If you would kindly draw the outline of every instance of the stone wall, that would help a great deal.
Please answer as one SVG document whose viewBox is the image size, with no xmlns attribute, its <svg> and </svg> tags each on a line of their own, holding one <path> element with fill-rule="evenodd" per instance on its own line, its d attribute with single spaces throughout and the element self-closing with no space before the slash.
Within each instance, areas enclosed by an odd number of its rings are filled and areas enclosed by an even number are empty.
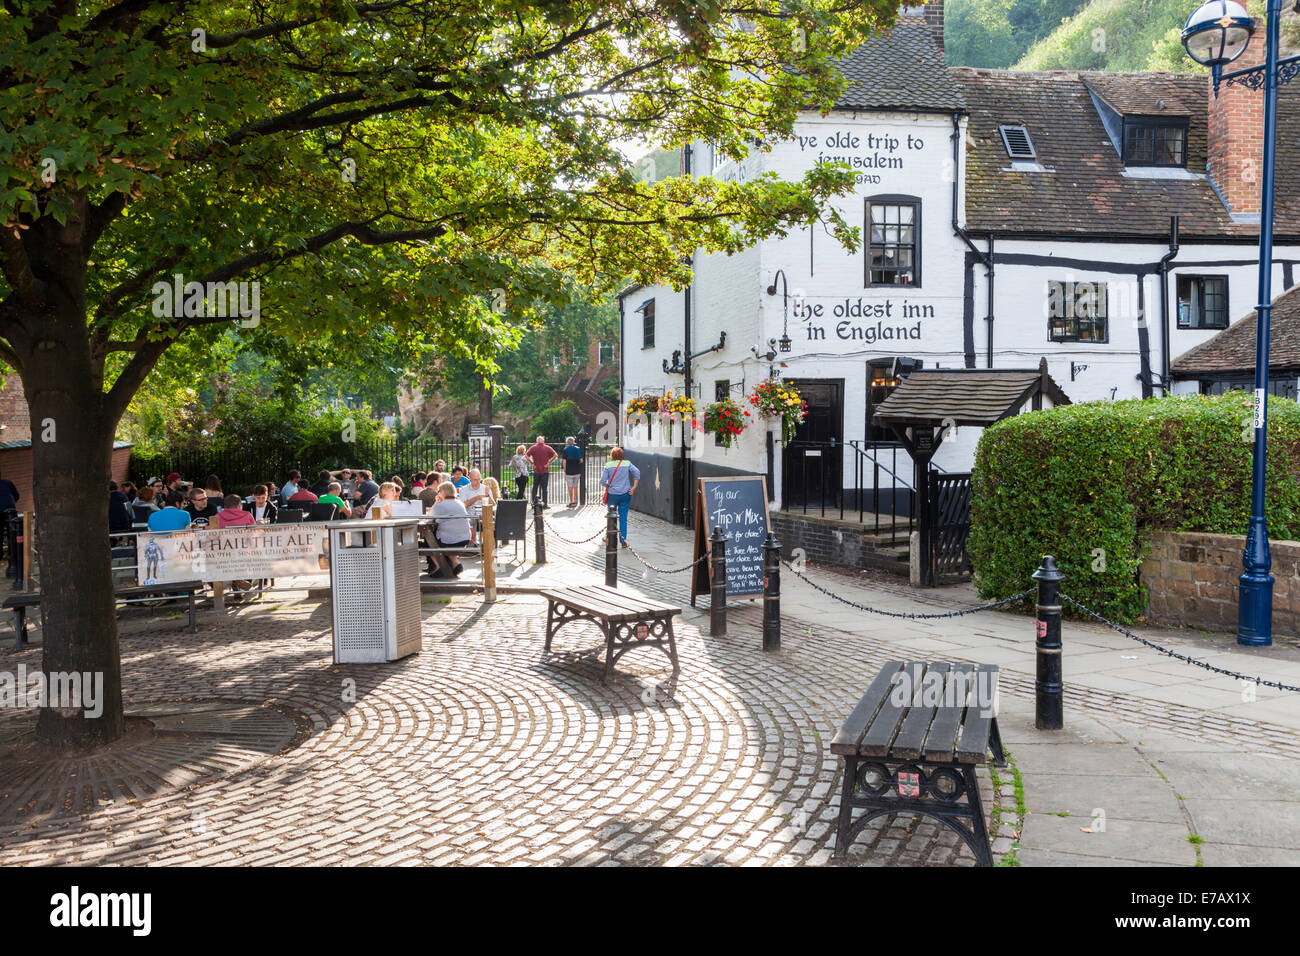
<svg viewBox="0 0 1300 956">
<path fill-rule="evenodd" d="M 1150 592 L 1145 616 L 1160 623 L 1222 632 L 1235 632 L 1238 622 L 1238 578 L 1242 570 L 1243 535 L 1192 533 L 1151 532 L 1147 539 L 1148 553 L 1141 566 L 1141 579 Z M 1300 541 L 1271 541 L 1272 574 L 1275 579 L 1273 603 L 1273 628 L 1276 634 L 1300 635 Z"/>
</svg>

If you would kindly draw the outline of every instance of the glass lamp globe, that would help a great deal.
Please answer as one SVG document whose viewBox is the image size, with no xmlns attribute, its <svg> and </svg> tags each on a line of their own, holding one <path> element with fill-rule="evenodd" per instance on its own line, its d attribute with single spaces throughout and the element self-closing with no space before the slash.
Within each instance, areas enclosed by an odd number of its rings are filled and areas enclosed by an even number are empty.
<svg viewBox="0 0 1300 956">
<path fill-rule="evenodd" d="M 1208 0 L 1190 15 L 1181 34 L 1182 42 L 1189 55 L 1198 63 L 1209 67 L 1222 66 L 1238 58 L 1246 48 L 1254 29 L 1254 21 L 1243 6 L 1233 0 Z"/>
</svg>

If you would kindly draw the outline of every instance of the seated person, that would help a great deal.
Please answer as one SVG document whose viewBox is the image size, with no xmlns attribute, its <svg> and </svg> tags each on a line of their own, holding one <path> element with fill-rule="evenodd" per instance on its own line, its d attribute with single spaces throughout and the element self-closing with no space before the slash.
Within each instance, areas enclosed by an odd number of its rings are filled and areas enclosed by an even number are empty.
<svg viewBox="0 0 1300 956">
<path fill-rule="evenodd" d="M 110 534 L 119 534 L 131 531 L 134 520 L 134 514 L 130 507 L 129 500 L 126 494 L 119 490 L 116 482 L 109 481 L 109 502 L 108 507 L 109 529 Z"/>
<path fill-rule="evenodd" d="M 306 505 L 317 503 L 319 499 L 317 495 L 307 487 L 303 485 L 294 493 L 287 498 L 286 508 L 302 508 L 302 510 L 307 510 Z"/>
<path fill-rule="evenodd" d="M 449 482 L 445 482 L 438 488 L 438 498 L 431 512 L 435 519 L 434 538 L 439 548 L 453 548 L 464 546 L 467 551 L 471 539 L 469 515 L 463 503 L 457 499 L 455 487 Z M 432 556 L 435 564 L 434 576 L 445 577 L 457 576 L 464 570 L 455 553 L 437 553 Z"/>
<path fill-rule="evenodd" d="M 451 469 L 451 483 L 458 489 L 470 483 L 464 467 L 458 464 Z"/>
<path fill-rule="evenodd" d="M 392 482 L 385 482 L 379 486 L 378 494 L 367 509 L 364 517 L 377 517 L 382 519 L 391 518 L 391 502 L 399 500 L 399 493 L 398 486 Z M 376 509 L 380 511 L 376 515 Z"/>
<path fill-rule="evenodd" d="M 353 473 L 351 469 L 345 468 L 337 472 L 337 479 L 341 486 L 341 496 L 350 503 L 354 503 L 357 482 L 353 479 Z"/>
<path fill-rule="evenodd" d="M 168 533 L 188 528 L 191 523 L 190 513 L 180 507 L 184 499 L 178 492 L 168 492 L 165 501 L 165 505 L 162 509 L 151 514 L 148 519 L 148 528 L 150 532 L 159 533 Z"/>
<path fill-rule="evenodd" d="M 276 518 L 277 510 L 276 506 L 269 501 L 269 487 L 265 484 L 257 484 L 254 489 L 253 500 L 249 508 L 249 512 L 255 522 L 274 523 Z"/>
<path fill-rule="evenodd" d="M 336 513 L 345 517 L 351 517 L 351 507 L 344 500 L 342 496 L 342 487 L 340 482 L 334 481 L 329 484 L 326 493 L 320 496 L 319 503 L 326 504 L 334 504 L 338 509 Z"/>
<path fill-rule="evenodd" d="M 224 497 L 224 507 L 217 517 L 216 527 L 223 528 L 254 524 L 254 517 L 252 512 L 243 510 L 241 500 L 238 495 L 230 494 Z"/>
<path fill-rule="evenodd" d="M 482 514 L 482 508 L 485 503 L 494 503 L 490 488 L 482 481 L 480 469 L 472 468 L 469 472 L 468 479 L 465 485 L 457 488 L 457 497 L 465 506 L 471 518 L 480 519 Z"/>
<path fill-rule="evenodd" d="M 215 502 L 210 500 L 206 489 L 195 487 L 189 492 L 189 504 L 187 509 L 192 523 L 199 524 L 205 526 L 211 523 L 220 509 Z"/>
<path fill-rule="evenodd" d="M 327 470 L 321 470 L 318 474 L 317 481 L 311 485 L 309 490 L 319 497 L 327 493 L 330 483 L 334 480 L 332 474 Z"/>
<path fill-rule="evenodd" d="M 160 504 L 156 499 L 155 489 L 151 486 L 146 486 L 140 489 L 138 499 L 136 503 L 145 507 L 151 512 L 159 510 Z"/>
</svg>

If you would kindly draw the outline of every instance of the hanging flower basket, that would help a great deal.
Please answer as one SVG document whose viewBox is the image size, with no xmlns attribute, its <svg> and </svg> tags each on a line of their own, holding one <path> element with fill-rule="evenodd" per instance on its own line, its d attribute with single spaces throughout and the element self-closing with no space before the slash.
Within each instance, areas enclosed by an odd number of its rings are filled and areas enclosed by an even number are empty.
<svg viewBox="0 0 1300 956">
<path fill-rule="evenodd" d="M 804 421 L 808 406 L 802 399 L 796 387 L 791 383 L 774 378 L 761 381 L 748 396 L 748 400 L 761 418 L 780 420 L 782 427 L 782 441 L 787 444 L 793 439 L 797 426 Z"/>
<path fill-rule="evenodd" d="M 724 448 L 729 449 L 746 427 L 745 417 L 749 414 L 743 411 L 738 403 L 729 398 L 705 406 L 703 430 L 719 437 Z"/>
<path fill-rule="evenodd" d="M 676 396 L 671 391 L 658 398 L 657 413 L 664 429 L 666 442 L 671 443 L 674 423 L 690 420 L 692 425 L 695 426 L 696 406 L 694 399 L 684 396 Z"/>
</svg>

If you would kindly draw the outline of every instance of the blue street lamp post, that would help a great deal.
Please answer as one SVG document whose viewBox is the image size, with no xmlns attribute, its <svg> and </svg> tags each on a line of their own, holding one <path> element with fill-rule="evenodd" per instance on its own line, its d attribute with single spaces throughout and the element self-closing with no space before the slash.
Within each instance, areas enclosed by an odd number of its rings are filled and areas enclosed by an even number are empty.
<svg viewBox="0 0 1300 956">
<path fill-rule="evenodd" d="M 1248 646 L 1271 646 L 1271 624 L 1274 583 L 1264 510 L 1273 227 L 1275 142 L 1278 84 L 1292 79 L 1300 70 L 1300 56 L 1278 59 L 1281 0 L 1268 0 L 1266 23 L 1266 63 L 1223 75 L 1222 68 L 1244 53 L 1254 29 L 1254 21 L 1242 6 L 1232 0 L 1209 0 L 1191 14 L 1181 35 L 1190 57 L 1211 68 L 1216 97 L 1221 82 L 1236 83 L 1255 90 L 1264 89 L 1263 176 L 1260 218 L 1256 364 L 1254 390 L 1254 430 L 1251 513 L 1239 584 L 1238 644 Z"/>
</svg>

